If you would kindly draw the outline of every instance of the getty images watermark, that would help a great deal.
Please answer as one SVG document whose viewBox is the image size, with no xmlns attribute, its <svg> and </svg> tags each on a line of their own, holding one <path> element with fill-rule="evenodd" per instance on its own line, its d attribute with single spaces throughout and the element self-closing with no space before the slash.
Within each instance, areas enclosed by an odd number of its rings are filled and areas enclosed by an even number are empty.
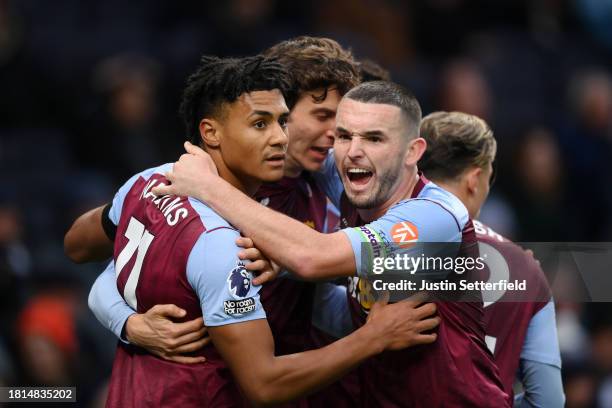
<svg viewBox="0 0 612 408">
<path fill-rule="evenodd" d="M 451 301 L 483 301 L 486 305 L 496 302 L 546 302 L 553 296 L 557 301 L 594 302 L 612 302 L 612 243 L 518 243 L 489 241 L 474 243 L 470 245 L 458 243 L 415 243 L 408 245 L 372 243 L 363 244 L 359 272 L 362 288 L 368 287 L 373 293 L 388 291 L 392 300 L 400 300 L 417 291 L 427 291 L 437 297 Z"/>
<path fill-rule="evenodd" d="M 527 279 L 509 281 L 505 279 L 494 281 L 479 279 L 475 276 L 471 276 L 461 279 L 452 279 L 459 275 L 463 275 L 467 272 L 479 272 L 479 275 L 484 277 L 487 266 L 487 255 L 474 257 L 466 256 L 427 256 L 423 253 L 419 254 L 397 253 L 387 257 L 373 257 L 372 262 L 372 275 L 381 275 L 386 271 L 391 271 L 396 275 L 410 276 L 410 278 L 399 279 L 399 281 L 387 281 L 384 277 L 377 278 L 371 277 L 373 288 L 378 291 L 487 291 L 527 291 Z M 426 275 L 433 273 L 437 276 L 449 276 L 449 278 L 437 280 L 433 279 L 427 279 Z M 420 272 L 418 280 L 413 276 Z"/>
</svg>

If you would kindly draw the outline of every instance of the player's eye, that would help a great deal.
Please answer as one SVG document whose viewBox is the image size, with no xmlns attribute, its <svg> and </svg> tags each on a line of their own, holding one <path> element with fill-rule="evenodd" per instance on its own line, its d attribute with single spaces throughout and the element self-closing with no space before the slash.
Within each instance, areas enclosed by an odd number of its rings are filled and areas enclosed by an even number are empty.
<svg viewBox="0 0 612 408">
<path fill-rule="evenodd" d="M 281 118 L 280 118 L 278 122 L 281 127 L 283 128 L 287 128 L 288 124 L 288 119 L 285 117 Z"/>
<path fill-rule="evenodd" d="M 336 134 L 336 138 L 339 140 L 345 140 L 343 141 L 350 140 L 351 140 L 351 135 L 348 133 L 342 132 L 340 132 Z"/>
<path fill-rule="evenodd" d="M 372 137 L 367 137 L 366 140 L 373 143 L 378 143 L 382 141 L 382 138 L 377 136 L 370 136 Z"/>
<path fill-rule="evenodd" d="M 327 112 L 322 112 L 324 113 L 319 113 L 315 115 L 317 120 L 321 122 L 324 122 L 328 120 L 333 116 L 332 114 Z"/>
<path fill-rule="evenodd" d="M 263 129 L 267 126 L 266 125 L 265 121 L 261 120 L 260 120 L 256 122 L 252 125 L 257 129 Z"/>
</svg>

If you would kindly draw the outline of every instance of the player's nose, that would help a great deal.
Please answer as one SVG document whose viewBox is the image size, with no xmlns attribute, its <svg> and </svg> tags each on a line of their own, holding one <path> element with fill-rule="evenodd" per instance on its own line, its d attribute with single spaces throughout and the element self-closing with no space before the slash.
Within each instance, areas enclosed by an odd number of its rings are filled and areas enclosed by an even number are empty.
<svg viewBox="0 0 612 408">
<path fill-rule="evenodd" d="M 331 146 L 332 145 L 333 145 L 335 138 L 335 128 L 333 127 L 329 128 L 324 132 L 324 139 L 326 143 L 327 144 Z"/>
<path fill-rule="evenodd" d="M 351 159 L 355 159 L 360 158 L 364 156 L 363 147 L 362 143 L 361 138 L 357 137 L 353 137 L 350 142 L 348 151 L 347 152 L 347 156 Z"/>
<path fill-rule="evenodd" d="M 272 131 L 269 141 L 269 145 L 280 147 L 284 150 L 286 150 L 288 143 L 288 128 L 284 128 L 279 124 L 277 124 Z"/>
</svg>

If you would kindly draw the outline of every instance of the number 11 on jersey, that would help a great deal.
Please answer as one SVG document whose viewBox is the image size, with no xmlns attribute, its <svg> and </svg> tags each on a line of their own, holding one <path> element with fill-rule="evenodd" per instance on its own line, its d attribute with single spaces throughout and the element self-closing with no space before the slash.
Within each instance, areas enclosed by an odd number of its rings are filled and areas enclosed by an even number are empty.
<svg viewBox="0 0 612 408">
<path fill-rule="evenodd" d="M 125 286 L 123 296 L 127 303 L 135 310 L 137 310 L 136 290 L 144 258 L 148 249 L 154 238 L 154 236 L 148 231 L 147 231 L 142 223 L 131 216 L 129 224 L 124 234 L 128 241 L 126 245 L 119 254 L 116 260 L 116 276 L 118 278 L 123 269 L 137 251 L 137 256 Z"/>
</svg>

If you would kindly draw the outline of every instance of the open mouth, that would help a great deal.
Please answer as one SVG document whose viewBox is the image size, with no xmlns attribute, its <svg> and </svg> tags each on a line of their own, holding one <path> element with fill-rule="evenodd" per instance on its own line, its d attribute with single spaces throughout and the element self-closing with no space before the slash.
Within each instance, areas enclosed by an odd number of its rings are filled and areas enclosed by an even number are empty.
<svg viewBox="0 0 612 408">
<path fill-rule="evenodd" d="M 311 158 L 312 158 L 318 161 L 322 161 L 326 159 L 331 146 L 311 146 L 309 150 L 310 150 L 311 155 L 310 153 Z"/>
<path fill-rule="evenodd" d="M 346 171 L 346 175 L 350 182 L 356 185 L 364 185 L 368 183 L 373 176 L 373 172 L 367 169 L 361 168 L 350 168 Z"/>
</svg>

